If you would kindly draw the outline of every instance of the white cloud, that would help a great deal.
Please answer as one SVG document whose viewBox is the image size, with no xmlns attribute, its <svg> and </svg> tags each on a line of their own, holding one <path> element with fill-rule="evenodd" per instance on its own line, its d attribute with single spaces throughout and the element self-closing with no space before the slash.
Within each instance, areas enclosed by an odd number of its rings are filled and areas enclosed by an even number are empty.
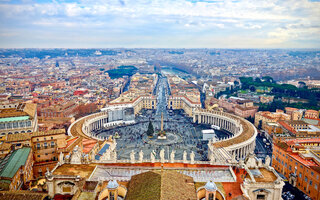
<svg viewBox="0 0 320 200">
<path fill-rule="evenodd" d="M 55 1 L 46 3 L 35 3 L 11 4 L 5 0 L 0 0 L 0 28 L 7 28 L 13 23 L 31 30 L 35 28 L 42 28 L 44 32 L 46 27 L 59 28 L 64 27 L 69 28 L 73 28 L 84 35 L 88 32 L 83 28 L 91 28 L 97 31 L 104 31 L 107 33 L 117 33 L 122 32 L 130 37 L 130 33 L 147 36 L 146 32 L 157 35 L 157 31 L 166 34 L 171 34 L 176 33 L 177 35 L 190 34 L 196 37 L 204 32 L 207 34 L 214 36 L 218 34 L 232 38 L 236 38 L 237 34 L 241 34 L 251 36 L 253 40 L 265 40 L 267 44 L 275 43 L 288 42 L 294 39 L 309 39 L 306 37 L 316 39 L 320 29 L 318 25 L 320 24 L 320 3 L 306 0 L 286 0 L 282 1 L 272 0 L 265 1 L 247 0 L 241 0 L 237 2 L 229 0 L 193 2 L 185 0 L 111 0 L 84 0 L 77 2 L 68 3 Z M 301 24 L 307 25 L 302 29 Z"/>
</svg>

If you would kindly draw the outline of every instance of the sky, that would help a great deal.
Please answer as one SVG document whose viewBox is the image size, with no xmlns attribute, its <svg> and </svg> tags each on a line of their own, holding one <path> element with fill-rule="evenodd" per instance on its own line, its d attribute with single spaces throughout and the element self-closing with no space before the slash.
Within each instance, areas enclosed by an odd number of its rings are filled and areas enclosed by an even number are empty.
<svg viewBox="0 0 320 200">
<path fill-rule="evenodd" d="M 47 0 L 0 0 L 0 48 L 320 48 L 320 0 L 189 0 Z"/>
</svg>

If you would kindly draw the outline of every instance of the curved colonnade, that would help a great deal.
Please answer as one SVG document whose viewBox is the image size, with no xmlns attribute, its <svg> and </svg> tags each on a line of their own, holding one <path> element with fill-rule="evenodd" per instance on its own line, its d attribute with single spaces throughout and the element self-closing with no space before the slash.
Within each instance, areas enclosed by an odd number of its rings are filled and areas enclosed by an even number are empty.
<svg viewBox="0 0 320 200">
<path fill-rule="evenodd" d="M 208 157 L 211 161 L 215 155 L 217 151 L 224 152 L 231 155 L 235 160 L 244 159 L 248 154 L 253 152 L 255 148 L 255 140 L 257 135 L 257 131 L 255 127 L 248 121 L 242 118 L 228 113 L 216 111 L 210 111 L 203 109 L 196 109 L 193 113 L 193 122 L 196 123 L 209 124 L 218 126 L 222 129 L 226 130 L 232 133 L 233 135 L 229 137 L 216 141 L 211 139 L 208 144 Z"/>
<path fill-rule="evenodd" d="M 257 130 L 251 123 L 244 119 L 234 115 L 228 113 L 216 111 L 210 111 L 203 109 L 196 108 L 193 112 L 193 121 L 194 123 L 215 125 L 233 134 L 232 136 L 218 140 L 213 139 L 209 141 L 208 146 L 208 156 L 209 160 L 219 160 L 219 156 L 222 159 L 229 158 L 238 159 L 244 159 L 248 154 L 253 152 L 255 147 L 255 139 L 257 135 Z M 98 113 L 92 114 L 81 118 L 77 120 L 69 127 L 68 131 L 68 135 L 78 137 L 92 138 L 97 140 L 102 141 L 106 139 L 105 137 L 98 137 L 93 134 L 92 131 L 100 129 L 105 126 L 109 127 L 113 127 L 122 124 L 126 124 L 126 121 L 118 121 L 108 122 L 108 116 L 107 111 L 103 111 Z"/>
</svg>

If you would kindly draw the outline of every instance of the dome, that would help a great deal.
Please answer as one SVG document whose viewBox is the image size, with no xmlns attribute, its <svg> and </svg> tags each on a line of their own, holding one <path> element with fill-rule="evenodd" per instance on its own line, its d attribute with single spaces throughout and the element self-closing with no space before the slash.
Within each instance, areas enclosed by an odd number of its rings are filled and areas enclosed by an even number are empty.
<svg viewBox="0 0 320 200">
<path fill-rule="evenodd" d="M 216 185 L 213 181 L 210 181 L 206 183 L 205 188 L 207 191 L 216 191 L 217 190 L 217 186 Z"/>
<path fill-rule="evenodd" d="M 110 189 L 116 189 L 119 185 L 116 180 L 112 180 L 108 182 L 107 188 Z"/>
</svg>

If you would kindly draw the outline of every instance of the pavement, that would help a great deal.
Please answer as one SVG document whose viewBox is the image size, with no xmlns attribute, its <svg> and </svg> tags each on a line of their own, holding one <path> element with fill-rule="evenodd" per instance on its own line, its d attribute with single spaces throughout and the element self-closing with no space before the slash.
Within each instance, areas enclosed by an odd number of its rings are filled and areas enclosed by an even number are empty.
<svg viewBox="0 0 320 200">
<path fill-rule="evenodd" d="M 144 158 L 150 159 L 150 154 L 154 149 L 157 154 L 156 159 L 159 159 L 159 153 L 162 148 L 165 149 L 165 158 L 168 159 L 172 150 L 176 150 L 175 158 L 182 161 L 183 153 L 186 150 L 188 154 L 188 159 L 190 159 L 189 155 L 192 150 L 195 154 L 195 160 L 208 160 L 207 155 L 207 141 L 202 141 L 202 135 L 201 130 L 206 129 L 211 129 L 209 125 L 195 124 L 192 122 L 192 118 L 186 116 L 182 110 L 173 110 L 171 111 L 167 109 L 168 87 L 167 78 L 161 76 L 156 88 L 157 100 L 157 110 L 149 110 L 143 109 L 140 113 L 142 114 L 137 115 L 135 119 L 136 123 L 128 126 L 121 126 L 110 129 L 101 129 L 96 131 L 95 133 L 100 136 L 108 136 L 113 135 L 117 132 L 120 137 L 117 141 L 117 151 L 118 159 L 130 159 L 130 153 L 133 149 L 136 153 L 136 159 L 138 159 L 138 153 L 141 149 L 144 153 Z M 150 142 L 146 134 L 147 129 L 150 119 L 154 127 L 155 132 L 160 131 L 161 113 L 163 113 L 164 119 L 164 130 L 173 135 L 173 141 L 161 144 L 161 145 Z M 215 130 L 217 137 L 221 138 L 231 134 L 228 132 Z"/>
</svg>

